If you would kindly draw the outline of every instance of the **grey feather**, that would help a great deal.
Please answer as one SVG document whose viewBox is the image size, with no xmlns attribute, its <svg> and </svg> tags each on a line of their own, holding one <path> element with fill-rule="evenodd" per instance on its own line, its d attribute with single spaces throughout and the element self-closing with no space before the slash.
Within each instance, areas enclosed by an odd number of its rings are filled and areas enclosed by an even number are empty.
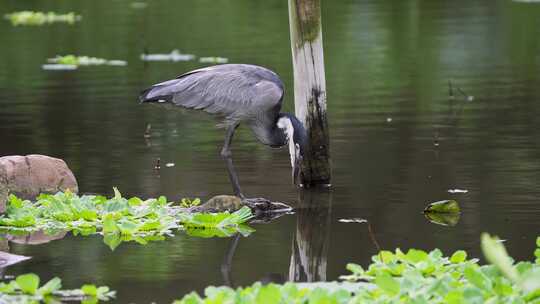
<svg viewBox="0 0 540 304">
<path fill-rule="evenodd" d="M 166 101 L 182 107 L 199 110 L 225 117 L 225 124 L 241 121 L 247 121 L 251 124 L 259 124 L 274 123 L 279 113 L 284 92 L 282 82 L 275 73 L 265 68 L 253 65 L 239 64 L 227 64 L 214 66 L 192 71 L 182 75 L 175 79 L 156 84 L 143 92 L 140 98 L 141 102 Z"/>
</svg>

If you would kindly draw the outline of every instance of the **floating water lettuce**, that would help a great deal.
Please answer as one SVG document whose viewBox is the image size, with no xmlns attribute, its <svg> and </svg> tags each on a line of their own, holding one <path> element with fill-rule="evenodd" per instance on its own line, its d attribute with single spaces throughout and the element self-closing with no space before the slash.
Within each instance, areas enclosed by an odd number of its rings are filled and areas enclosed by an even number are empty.
<svg viewBox="0 0 540 304">
<path fill-rule="evenodd" d="M 23 25 L 27 25 L 38 26 L 46 24 L 57 23 L 64 23 L 73 24 L 78 21 L 80 21 L 82 17 L 72 12 L 65 14 L 60 14 L 52 12 L 47 12 L 21 11 L 4 15 L 5 19 L 9 20 L 14 26 Z"/>
<path fill-rule="evenodd" d="M 229 61 L 228 58 L 218 57 L 200 57 L 199 60 L 199 62 L 204 63 L 220 63 L 218 64 L 226 63 Z"/>
<path fill-rule="evenodd" d="M 48 64 L 42 65 L 42 68 L 46 70 L 72 70 L 76 69 L 80 66 L 100 65 L 117 66 L 126 66 L 128 62 L 121 60 L 109 60 L 101 58 L 85 56 L 65 55 L 63 56 L 59 55 L 55 57 L 47 59 Z"/>
<path fill-rule="evenodd" d="M 180 53 L 180 51 L 175 49 L 169 53 L 165 54 L 141 54 L 140 56 L 141 60 L 146 61 L 171 61 L 175 62 L 180 61 L 190 61 L 196 58 L 196 56 L 192 54 L 184 54 Z"/>
<path fill-rule="evenodd" d="M 482 246 L 487 259 L 495 264 L 479 266 L 477 259 L 468 259 L 465 251 L 460 250 L 446 258 L 438 248 L 430 252 L 414 249 L 404 252 L 399 249 L 393 251 L 382 251 L 372 257 L 372 262 L 366 269 L 356 264 L 348 264 L 347 268 L 352 274 L 340 277 L 350 283 L 348 284 L 335 282 L 323 283 L 287 283 L 283 285 L 275 284 L 262 285 L 258 283 L 242 288 L 234 289 L 227 287 L 209 287 L 205 289 L 203 298 L 195 292 L 186 295 L 174 304 L 221 303 L 401 303 L 448 303 L 452 304 L 469 303 L 540 303 L 540 265 L 527 262 L 512 263 L 503 245 L 487 235 L 482 235 Z"/>
<path fill-rule="evenodd" d="M 104 236 L 104 242 L 112 249 L 116 248 L 120 243 L 130 241 L 145 244 L 150 241 L 162 240 L 169 236 L 173 236 L 177 231 L 189 229 L 207 229 L 216 233 L 204 235 L 205 237 L 214 236 L 226 237 L 238 233 L 246 235 L 254 231 L 244 224 L 253 216 L 250 209 L 246 207 L 232 213 L 227 212 L 217 213 L 190 213 L 187 209 L 170 202 L 164 196 L 145 200 L 136 197 L 125 199 L 115 187 L 113 198 L 107 198 L 103 196 L 87 195 L 79 196 L 69 191 L 53 194 L 43 194 L 38 197 L 36 203 L 20 199 L 11 194 L 9 198 L 6 214 L 0 216 L 0 231 L 10 234 L 23 233 L 33 233 L 39 231 L 43 231 L 49 234 L 54 234 L 60 231 L 70 231 L 75 235 L 85 235 L 100 234 Z M 184 205 L 198 204 L 197 200 L 192 201 L 184 200 Z"/>
<path fill-rule="evenodd" d="M 50 303 L 57 303 L 60 301 L 83 301 L 83 303 L 97 303 L 98 300 L 107 301 L 115 297 L 115 291 L 111 291 L 107 286 L 96 287 L 95 285 L 84 285 L 81 289 L 62 290 L 62 283 L 60 278 L 56 277 L 44 284 L 40 286 L 40 278 L 35 274 L 29 273 L 17 276 L 14 280 L 4 282 L 0 282 L 0 303 L 37 303 L 41 302 Z"/>
</svg>

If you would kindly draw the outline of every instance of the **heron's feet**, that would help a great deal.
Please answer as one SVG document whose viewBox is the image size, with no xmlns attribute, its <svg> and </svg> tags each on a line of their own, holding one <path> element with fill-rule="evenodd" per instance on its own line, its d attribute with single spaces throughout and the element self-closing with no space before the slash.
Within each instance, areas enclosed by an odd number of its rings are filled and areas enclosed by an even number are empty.
<svg viewBox="0 0 540 304">
<path fill-rule="evenodd" d="M 249 207 L 254 215 L 256 220 L 265 222 L 290 212 L 293 210 L 291 206 L 280 202 L 274 202 L 264 198 L 241 198 L 237 196 L 225 195 L 219 195 L 213 197 L 206 202 L 198 206 L 190 208 L 190 212 L 222 212 L 226 211 L 233 212 L 240 209 L 245 206 Z"/>
<path fill-rule="evenodd" d="M 242 202 L 253 210 L 258 212 L 254 214 L 261 213 L 285 213 L 290 212 L 294 209 L 292 207 L 284 203 L 271 201 L 265 198 L 247 198 L 243 197 L 245 198 L 241 198 Z"/>
</svg>

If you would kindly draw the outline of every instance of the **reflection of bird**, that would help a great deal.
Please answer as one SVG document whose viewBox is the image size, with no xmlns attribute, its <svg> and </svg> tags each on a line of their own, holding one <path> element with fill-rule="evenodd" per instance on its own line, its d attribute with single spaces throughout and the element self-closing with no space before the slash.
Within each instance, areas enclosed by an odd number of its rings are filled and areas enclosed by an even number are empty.
<svg viewBox="0 0 540 304">
<path fill-rule="evenodd" d="M 224 144 L 221 153 L 227 164 L 229 175 L 236 196 L 243 197 L 232 163 L 230 147 L 234 132 L 241 122 L 246 123 L 260 142 L 271 147 L 280 147 L 288 144 L 293 172 L 293 182 L 299 185 L 300 165 L 306 143 L 306 132 L 302 124 L 294 115 L 286 113 L 280 113 L 284 92 L 283 83 L 275 73 L 263 67 L 243 64 L 225 64 L 195 70 L 184 74 L 175 79 L 156 84 L 142 92 L 140 98 L 140 102 L 160 102 L 169 103 L 187 108 L 199 110 L 218 115 L 224 118 L 223 126 L 227 129 Z"/>
</svg>

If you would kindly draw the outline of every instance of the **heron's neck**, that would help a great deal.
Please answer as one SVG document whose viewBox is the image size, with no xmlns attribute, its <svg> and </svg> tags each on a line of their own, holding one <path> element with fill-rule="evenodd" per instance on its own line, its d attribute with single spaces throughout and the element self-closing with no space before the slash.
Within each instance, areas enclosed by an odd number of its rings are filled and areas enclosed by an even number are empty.
<svg viewBox="0 0 540 304">
<path fill-rule="evenodd" d="M 276 123 L 277 127 L 284 138 L 283 145 L 288 143 L 289 152 L 291 156 L 295 154 L 295 144 L 294 140 L 295 132 L 295 128 L 292 119 L 297 119 L 291 114 L 285 113 L 284 115 L 280 115 Z M 291 166 L 295 167 L 294 166 L 294 159 L 295 158 L 291 157 Z"/>
</svg>

